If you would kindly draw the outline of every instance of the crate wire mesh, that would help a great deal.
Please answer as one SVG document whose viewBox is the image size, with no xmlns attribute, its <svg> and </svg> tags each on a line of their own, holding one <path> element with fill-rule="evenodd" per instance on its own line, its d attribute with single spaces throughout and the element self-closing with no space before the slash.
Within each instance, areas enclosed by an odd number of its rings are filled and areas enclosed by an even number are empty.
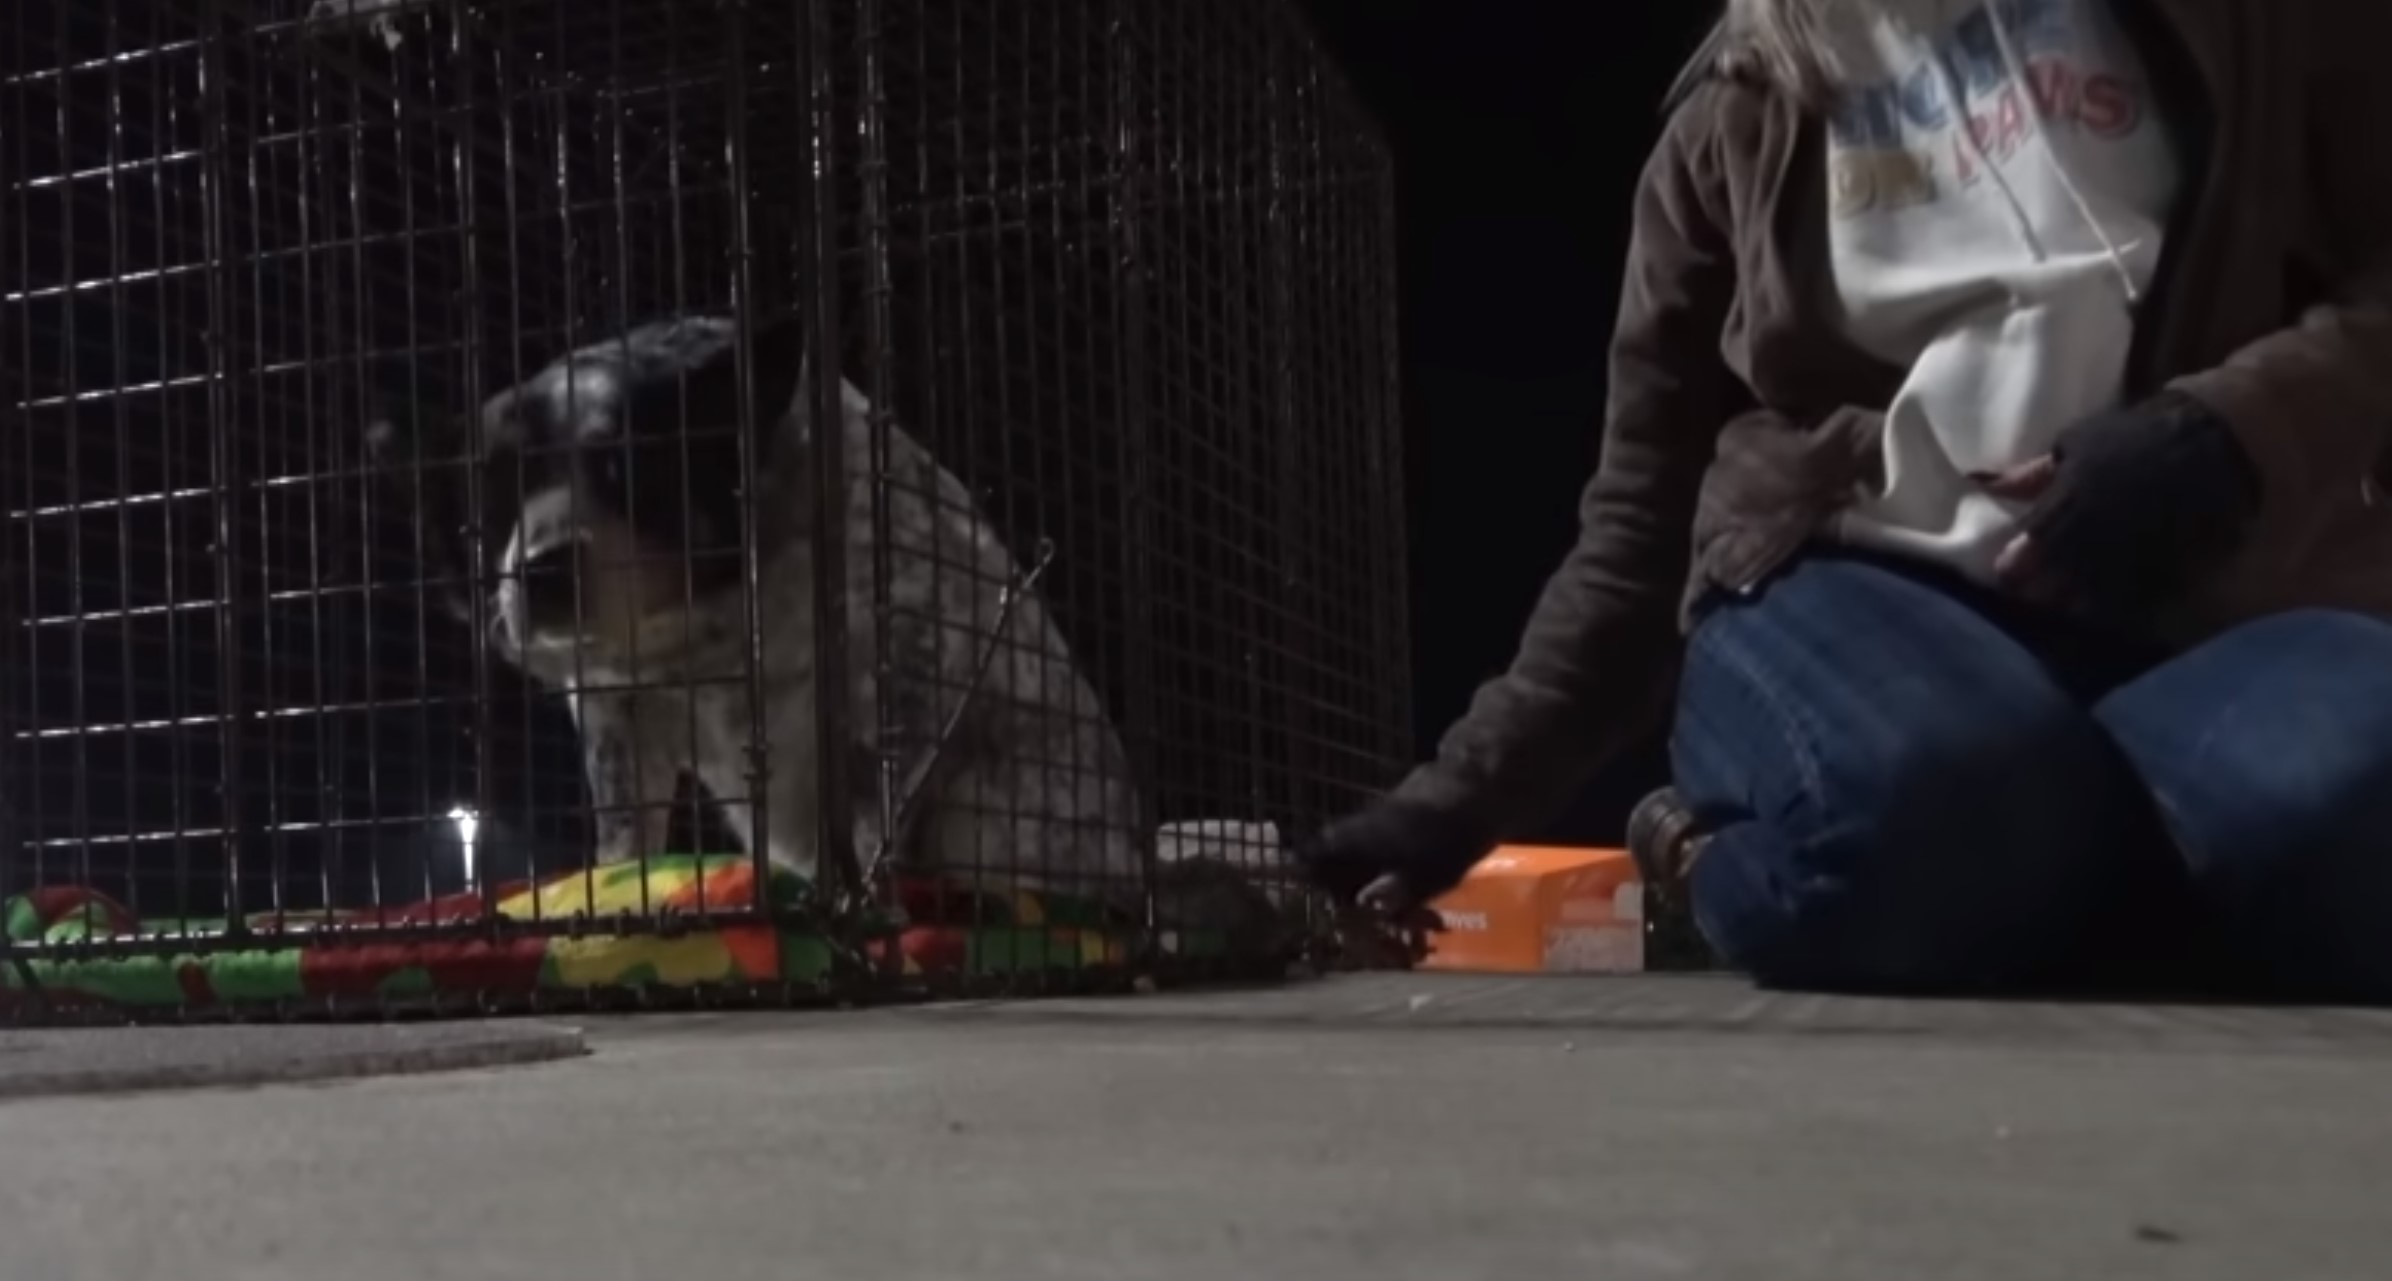
<svg viewBox="0 0 2392 1281">
<path fill-rule="evenodd" d="M 1409 753 L 1389 167 L 1384 148 L 1297 20 L 1272 1 L 650 0 L 20 0 L 0 22 L 0 404 L 8 405 L 0 887 L 18 960 L 196 954 L 333 937 L 352 943 L 666 933 L 760 921 L 824 931 L 857 982 L 1047 983 L 1089 958 L 1070 896 L 1104 905 L 1126 940 L 1092 967 L 1198 965 L 1180 938 L 1245 910 L 1312 923 L 1281 862 L 1282 841 L 1386 782 Z M 562 354 L 690 315 L 739 319 L 717 364 L 633 398 L 602 444 L 528 434 L 499 451 L 471 424 Z M 600 852 L 737 852 L 761 883 L 777 862 L 805 875 L 797 901 L 652 892 L 602 908 Z M 618 591 L 638 589 L 628 653 L 575 643 L 531 677 L 491 637 L 538 582 L 568 601 L 575 635 L 608 634 Z M 579 545 L 562 580 L 501 558 L 542 478 L 563 474 Z M 638 710 L 634 785 L 597 787 L 572 708 Z M 989 964 L 995 926 L 1069 933 L 1074 961 Z M 950 971 L 878 940 L 888 917 L 974 939 Z M 373 422 L 395 421 L 414 451 L 370 448 Z M 709 662 L 675 660 L 698 629 L 716 640 Z M 622 847 L 625 814 L 661 828 Z"/>
</svg>

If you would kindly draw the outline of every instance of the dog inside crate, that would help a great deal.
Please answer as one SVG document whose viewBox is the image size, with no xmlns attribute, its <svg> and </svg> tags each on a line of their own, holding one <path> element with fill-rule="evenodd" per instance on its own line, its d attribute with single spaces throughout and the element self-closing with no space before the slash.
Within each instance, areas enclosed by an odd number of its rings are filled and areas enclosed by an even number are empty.
<svg viewBox="0 0 2392 1281">
<path fill-rule="evenodd" d="M 737 322 L 709 316 L 656 323 L 572 352 L 445 429 L 378 419 L 369 432 L 381 458 L 464 458 L 481 469 L 486 557 L 451 559 L 454 581 L 491 584 L 485 602 L 455 601 L 459 621 L 487 618 L 493 645 L 573 709 L 598 822 L 598 858 L 609 863 L 663 853 L 676 787 L 694 776 L 739 844 L 811 880 L 819 876 L 812 513 L 810 372 L 801 325 L 760 326 L 750 409 L 742 416 Z M 858 851 L 896 866 L 1002 877 L 1031 888 L 1096 898 L 1138 884 L 1139 852 L 1123 820 L 1139 812 L 1121 742 L 1033 588 L 957 480 L 894 424 L 877 450 L 891 479 L 876 488 L 870 405 L 851 384 L 842 384 L 840 424 L 854 467 L 846 519 L 853 652 L 876 660 L 849 676 L 857 726 L 879 725 L 908 746 L 891 815 L 870 794 L 855 797 Z M 476 523 L 446 485 L 419 491 L 428 539 Z M 754 620 L 740 545 L 743 459 L 754 467 Z M 870 566 L 880 540 L 945 556 L 895 555 L 884 610 L 874 598 Z M 772 762 L 761 830 L 747 816 L 750 772 L 761 757 Z M 877 740 L 840 745 L 867 762 L 883 755 Z"/>
<path fill-rule="evenodd" d="M 844 456 L 845 726 L 855 850 L 866 873 L 1095 899 L 1133 917 L 1148 892 L 1165 927 L 1268 920 L 1290 904 L 1238 869 L 1276 863 L 1284 813 L 1245 781 L 1270 768 L 1261 753 L 1167 799 L 1133 766 L 1122 654 L 1168 631 L 1209 652 L 1168 688 L 1180 722 L 1236 727 L 1167 750 L 1225 760 L 1258 740 L 1254 657 L 1224 661 L 1208 609 L 1236 615 L 1251 647 L 1266 608 L 1256 587 L 1224 577 L 1134 626 L 1113 596 L 1180 580 L 1127 569 L 1134 452 L 1092 340 L 1065 372 L 1054 330 L 1121 313 L 1106 272 L 1105 199 L 1089 178 L 999 200 L 959 134 L 912 142 L 917 172 L 891 171 L 886 244 L 845 232 L 829 255 L 807 249 L 815 198 L 793 5 L 440 1 L 116 4 L 109 13 L 205 14 L 208 25 L 157 25 L 151 89 L 127 113 L 127 147 L 186 157 L 149 192 L 161 259 L 224 265 L 60 296 L 85 369 L 158 367 L 157 393 L 102 420 L 75 387 L 35 389 L 50 432 L 116 449 L 115 506 L 84 503 L 93 473 L 25 506 L 28 561 L 56 561 L 55 509 L 95 565 L 171 545 L 167 581 L 104 622 L 107 592 L 35 590 L 36 686 L 90 654 L 165 654 L 154 690 L 134 679 L 31 719 L 81 733 L 34 744 L 26 883 L 108 886 L 149 922 L 371 906 L 367 924 L 445 896 L 606 865 L 761 852 L 798 880 L 819 877 L 813 580 L 818 422 L 831 422 Z M 1104 91 L 1041 111 L 1038 166 L 1095 153 Z M 1188 522 L 1174 574 L 1277 573 L 1227 535 Z M 1014 428 L 1049 415 L 1070 424 L 1026 452 L 1064 450 L 1090 479 L 1049 494 L 1042 464 L 1011 465 Z M 123 839 L 111 827 L 94 751 L 122 731 Z M 1192 436 L 1177 448 L 1224 471 L 1182 488 L 1217 493 L 1245 463 Z M 945 112 L 977 99 L 956 76 L 915 96 Z M 122 274 L 120 257 L 67 253 L 73 279 Z M 229 321 L 211 352 L 167 320 Z M 866 333 L 876 285 L 897 330 Z M 42 781 L 74 776 L 72 807 L 46 796 Z M 908 909 L 951 910 L 940 895 L 898 894 Z M 849 339 L 826 364 L 821 318 Z"/>
<path fill-rule="evenodd" d="M 1113 715 L 1078 662 L 1037 582 L 1054 550 L 1023 563 L 963 482 L 840 370 L 834 399 L 814 394 L 816 349 L 797 308 L 693 308 L 690 253 L 714 236 L 737 242 L 738 202 L 778 229 L 739 246 L 767 275 L 746 296 L 796 298 L 812 286 L 794 269 L 804 216 L 793 176 L 754 144 L 744 192 L 696 146 L 685 91 L 708 60 L 673 56 L 652 76 L 624 69 L 617 49 L 587 118 L 608 122 L 593 197 L 558 194 L 564 261 L 509 261 L 516 315 L 525 270 L 579 283 L 589 321 L 570 317 L 557 341 L 575 344 L 473 407 L 427 405 L 417 385 L 368 426 L 369 462 L 409 512 L 449 613 L 571 711 L 589 789 L 596 859 L 610 864 L 728 839 L 809 881 L 818 879 L 819 733 L 814 637 L 816 412 L 835 402 L 846 467 L 843 526 L 851 812 L 862 873 L 930 873 L 957 885 L 1052 894 L 1135 909 L 1154 830 Z M 1177 924 L 1251 923 L 1271 910 L 1207 845 L 1168 841 L 1166 918 Z M 527 136 L 555 132 L 568 172 L 577 154 L 569 100 L 516 127 Z M 641 248 L 669 239 L 681 270 L 641 280 Z M 749 127 L 781 105 L 769 90 L 746 95 Z M 675 294 L 665 319 L 636 321 L 640 300 Z M 468 474 L 425 485 L 425 467 L 463 462 Z M 406 45 L 381 28 L 394 59 Z"/>
</svg>

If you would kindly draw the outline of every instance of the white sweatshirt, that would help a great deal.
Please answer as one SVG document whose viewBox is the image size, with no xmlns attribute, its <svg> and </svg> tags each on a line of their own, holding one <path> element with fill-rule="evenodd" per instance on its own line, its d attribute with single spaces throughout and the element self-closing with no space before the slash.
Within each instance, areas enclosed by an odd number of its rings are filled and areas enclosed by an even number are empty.
<svg viewBox="0 0 2392 1281">
<path fill-rule="evenodd" d="M 2141 65 L 2101 0 L 1879 0 L 1885 12 L 1843 49 L 1851 84 L 1829 123 L 1831 269 L 1849 336 L 1870 352 L 1910 371 L 1889 409 L 1884 440 L 1885 490 L 1862 496 L 1837 529 L 1846 541 L 1941 562 L 1982 581 L 2014 529 L 2020 506 L 1992 499 L 1974 478 L 2041 456 L 2074 420 L 2117 404 L 2133 332 L 2132 309 L 2153 272 L 2179 171 Z"/>
</svg>

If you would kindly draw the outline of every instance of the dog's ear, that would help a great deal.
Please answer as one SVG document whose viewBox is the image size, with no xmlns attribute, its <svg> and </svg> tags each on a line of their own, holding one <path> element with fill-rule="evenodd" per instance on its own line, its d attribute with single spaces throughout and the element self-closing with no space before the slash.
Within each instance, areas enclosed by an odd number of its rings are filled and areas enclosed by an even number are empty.
<svg viewBox="0 0 2392 1281">
<path fill-rule="evenodd" d="M 634 385 L 630 390 L 632 417 L 653 422 L 671 422 L 707 434 L 721 433 L 739 424 L 742 380 L 734 321 L 710 320 L 648 330 L 654 349 L 633 354 Z M 783 313 L 755 320 L 750 329 L 750 365 L 745 387 L 749 408 L 748 427 L 768 441 L 774 425 L 785 415 L 797 394 L 805 355 L 803 317 Z"/>
<path fill-rule="evenodd" d="M 808 335 L 802 312 L 786 311 L 757 317 L 750 324 L 750 349 L 753 371 L 751 386 L 751 426 L 763 439 L 770 440 L 774 427 L 790 410 L 804 383 L 803 375 L 810 357 Z M 736 382 L 735 361 L 726 356 L 724 374 Z"/>
</svg>

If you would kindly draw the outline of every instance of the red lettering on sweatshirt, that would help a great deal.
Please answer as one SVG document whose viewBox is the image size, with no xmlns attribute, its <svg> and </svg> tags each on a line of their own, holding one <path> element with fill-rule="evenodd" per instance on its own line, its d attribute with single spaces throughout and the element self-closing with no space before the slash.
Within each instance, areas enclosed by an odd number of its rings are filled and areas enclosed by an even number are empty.
<svg viewBox="0 0 2392 1281">
<path fill-rule="evenodd" d="M 2083 85 L 2076 117 L 2087 130 L 2102 138 L 2117 138 L 2133 131 L 2140 122 L 2141 113 L 2140 104 L 2132 86 L 2117 76 L 2101 73 L 2087 77 Z"/>
</svg>

